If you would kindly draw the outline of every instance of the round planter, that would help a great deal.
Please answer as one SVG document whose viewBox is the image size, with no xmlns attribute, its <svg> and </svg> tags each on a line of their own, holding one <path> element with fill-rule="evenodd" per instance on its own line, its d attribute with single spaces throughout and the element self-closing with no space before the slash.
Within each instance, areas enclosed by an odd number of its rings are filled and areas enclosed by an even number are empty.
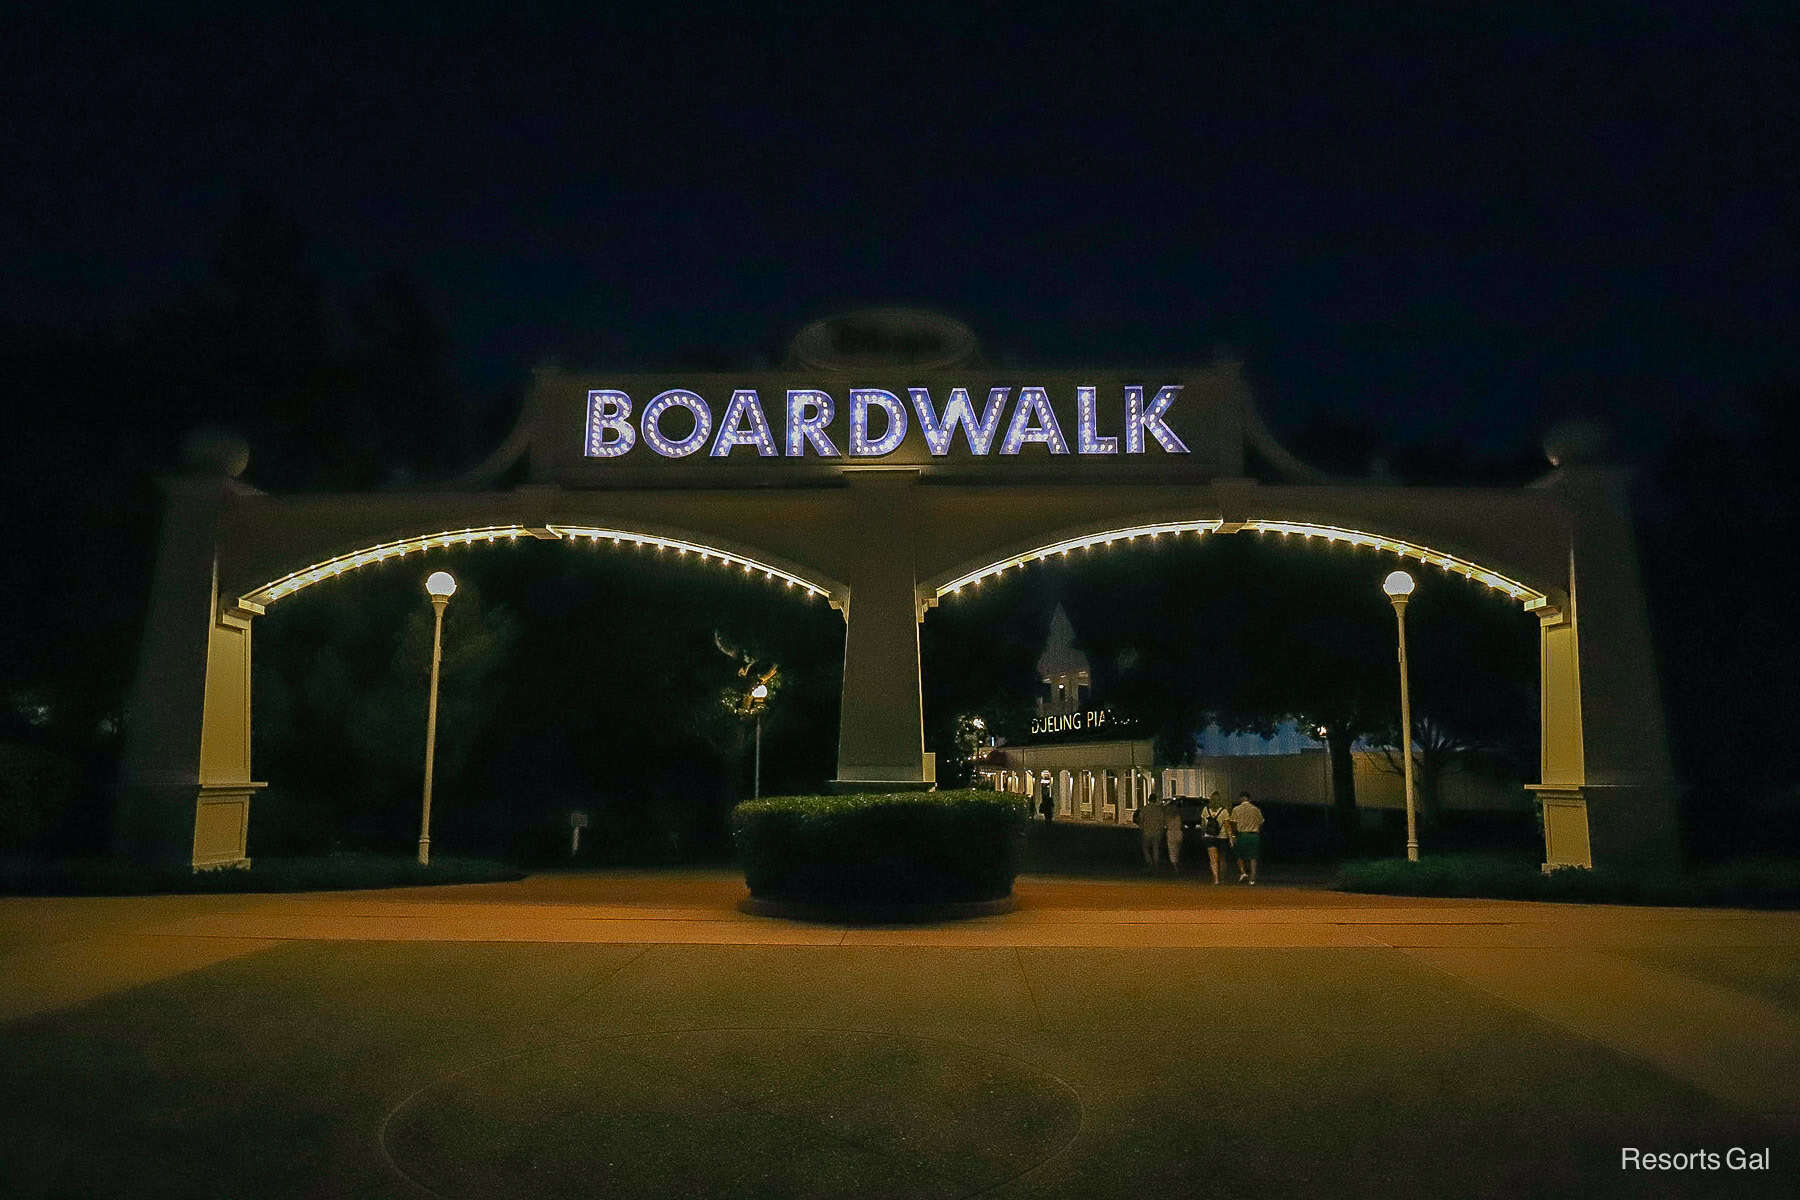
<svg viewBox="0 0 1800 1200">
<path fill-rule="evenodd" d="M 836 905 L 771 898 L 748 897 L 738 904 L 739 910 L 752 915 L 813 922 L 841 924 L 906 924 L 957 920 L 1000 915 L 1014 911 L 1017 906 L 1016 896 L 1009 895 L 991 900 L 876 904 L 868 905 Z"/>
</svg>

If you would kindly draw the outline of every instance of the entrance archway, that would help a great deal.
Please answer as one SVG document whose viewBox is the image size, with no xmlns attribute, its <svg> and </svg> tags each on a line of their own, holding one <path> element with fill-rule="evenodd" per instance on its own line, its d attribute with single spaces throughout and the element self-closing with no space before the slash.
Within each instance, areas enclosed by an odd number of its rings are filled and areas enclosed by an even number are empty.
<svg viewBox="0 0 1800 1200">
<path fill-rule="evenodd" d="M 226 463 L 165 482 L 165 512 L 144 643 L 128 723 L 117 842 L 130 854 L 210 866 L 244 862 L 254 781 L 250 761 L 250 627 L 270 602 L 357 566 L 427 550 L 433 539 L 573 538 L 705 555 L 833 604 L 847 620 L 836 787 L 859 790 L 926 788 L 918 625 L 928 607 L 1034 557 L 1086 553 L 1113 537 L 1210 536 L 1256 530 L 1361 543 L 1463 575 L 1506 593 L 1540 620 L 1541 778 L 1548 863 L 1671 859 L 1676 852 L 1675 798 L 1622 469 L 1569 460 L 1531 488 L 1423 488 L 1330 479 L 1298 462 L 1266 430 L 1234 363 L 1132 376 L 1114 372 L 1003 372 L 974 363 L 971 337 L 949 358 L 918 349 L 943 338 L 941 317 L 919 333 L 904 314 L 861 315 L 852 359 L 832 359 L 829 336 L 800 338 L 790 368 L 728 375 L 628 376 L 539 372 L 520 423 L 490 461 L 441 490 L 276 498 L 237 482 Z M 870 354 L 868 328 L 897 330 L 892 355 Z M 785 439 L 773 431 L 761 397 L 785 398 Z"/>
</svg>

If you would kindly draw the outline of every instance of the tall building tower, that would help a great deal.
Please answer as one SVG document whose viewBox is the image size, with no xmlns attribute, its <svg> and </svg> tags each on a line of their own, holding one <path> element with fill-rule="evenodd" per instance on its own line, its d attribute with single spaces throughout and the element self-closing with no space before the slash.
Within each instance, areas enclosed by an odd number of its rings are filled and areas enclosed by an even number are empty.
<svg viewBox="0 0 1800 1200">
<path fill-rule="evenodd" d="M 1037 703 L 1037 711 L 1039 716 L 1061 716 L 1080 712 L 1091 696 L 1092 682 L 1088 657 L 1075 646 L 1073 629 L 1063 606 L 1059 603 L 1053 613 L 1046 647 L 1037 663 L 1037 672 L 1042 685 Z"/>
</svg>

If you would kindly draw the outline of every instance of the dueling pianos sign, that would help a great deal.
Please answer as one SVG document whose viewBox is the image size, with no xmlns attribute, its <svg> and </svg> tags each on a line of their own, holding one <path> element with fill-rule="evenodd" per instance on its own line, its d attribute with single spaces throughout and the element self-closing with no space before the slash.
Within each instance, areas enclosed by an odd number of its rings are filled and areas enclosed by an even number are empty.
<svg viewBox="0 0 1800 1200">
<path fill-rule="evenodd" d="M 1131 725 L 1131 720 L 1115 716 L 1111 709 L 1088 709 L 1059 714 L 1046 714 L 1034 716 L 1031 721 L 1030 732 L 1032 736 L 1041 736 L 1092 731 L 1105 727 L 1119 727 Z"/>
</svg>

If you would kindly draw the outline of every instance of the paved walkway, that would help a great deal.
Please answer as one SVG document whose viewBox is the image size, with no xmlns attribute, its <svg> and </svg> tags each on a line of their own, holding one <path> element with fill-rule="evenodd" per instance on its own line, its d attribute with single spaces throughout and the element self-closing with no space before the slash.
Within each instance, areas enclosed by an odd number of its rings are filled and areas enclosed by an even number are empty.
<svg viewBox="0 0 1800 1200">
<path fill-rule="evenodd" d="M 1235 1089 L 1169 1078 L 1156 1064 L 1206 1062 L 1208 1045 L 1236 1055 L 1236 1029 L 1262 1048 L 1244 1064 L 1243 1097 L 1263 1097 L 1255 1072 L 1277 1069 L 1327 1090 L 1367 1077 L 1353 1102 L 1463 1126 L 1431 1097 L 1471 1087 L 1433 1067 L 1396 1080 L 1364 1048 L 1464 1062 L 1487 1075 L 1463 1107 L 1513 1093 L 1514 1107 L 1545 1106 L 1547 1125 L 1603 1141 L 1693 1131 L 1731 1142 L 1780 1139 L 1783 1155 L 1800 1154 L 1800 914 L 1366 897 L 1274 884 L 1252 888 L 1184 880 L 1103 881 L 1022 878 L 1014 914 L 917 928 L 800 923 L 743 915 L 741 878 L 717 872 L 618 872 L 536 876 L 521 883 L 276 896 L 0 899 L 0 1018 L 39 1037 L 40 1058 L 12 1065 L 50 1086 L 94 1086 L 95 1064 L 66 1060 L 71 1038 L 148 1019 L 131 1014 L 165 1001 L 164 1022 L 208 1024 L 183 997 L 215 994 L 223 981 L 271 1006 L 299 1004 L 336 974 L 358 978 L 375 1012 L 392 1010 L 395 964 L 430 964 L 418 977 L 447 989 L 445 1039 L 486 1041 L 496 1059 L 460 1045 L 451 1061 L 394 1070 L 344 1113 L 379 1110 L 381 1170 L 354 1155 L 307 1178 L 330 1186 L 278 1186 L 232 1158 L 220 1179 L 268 1194 L 503 1195 L 517 1176 L 492 1174 L 511 1150 L 456 1155 L 496 1129 L 539 1129 L 524 1113 L 589 1104 L 610 1088 L 616 1113 L 640 1113 L 665 1102 L 692 1115 L 700 1101 L 647 1097 L 671 1077 L 790 1126 L 816 1097 L 867 1070 L 950 1090 L 909 1118 L 914 1137 L 938 1148 L 914 1165 L 935 1183 L 891 1194 L 963 1194 L 989 1186 L 1079 1196 L 1104 1188 L 1100 1165 L 1132 1146 L 1133 1184 L 1172 1178 L 1156 1146 L 1132 1143 L 1132 1115 L 1179 1094 L 1182 1104 L 1229 1102 Z M 1019 1138 L 979 1153 L 929 1114 L 1008 1095 Z M 763 1091 L 771 1070 L 807 1057 L 783 1040 L 826 1030 L 845 1061 L 824 1075 Z M 867 1192 L 867 1162 L 881 1138 L 830 1142 L 851 1158 L 808 1166 L 822 1194 Z M 1614 1145 L 1555 1159 L 1566 1178 L 1590 1190 L 1619 1184 Z M 417 1097 L 475 1069 L 495 1076 L 442 1107 Z M 429 1007 L 397 1022 L 405 1040 L 434 1027 Z M 706 1145 L 735 1144 L 755 1122 L 733 1118 Z M 826 1115 L 877 1120 L 846 1092 Z M 1248 1192 L 1279 1193 L 1292 1174 L 1270 1168 Z M 558 1180 L 574 1170 L 564 1150 L 538 1149 Z M 618 1075 L 619 1037 L 635 1038 L 637 1067 Z M 354 1014 L 333 1012 L 332 1038 L 356 1038 Z M 1611 1125 L 1591 1110 L 1602 1107 L 1616 1090 L 1627 1107 Z M 460 1106 L 473 1116 L 462 1132 L 433 1123 Z M 584 1029 L 572 1057 L 534 1058 Z M 754 1028 L 752 1052 L 718 1030 Z M 1330 1137 L 1308 1125 L 1282 1135 L 1291 1141 Z M 733 1076 L 732 1046 L 759 1065 Z M 1510 1079 L 1541 1055 L 1543 1078 Z M 1168 1146 L 1164 1157 L 1193 1165 L 1189 1148 Z M 253 1039 L 238 1050 L 247 1070 L 259 1056 Z M 790 1168 L 769 1160 L 758 1188 Z M 1566 1070 L 1573 1082 L 1560 1100 L 1551 1081 Z M 32 1127 L 48 1144 L 60 1136 L 53 1123 Z M 1390 1185 L 1346 1194 L 1411 1195 Z M 672 1186 L 667 1175 L 639 1179 L 644 1188 Z M 1663 1194 L 1661 1181 L 1618 1194 Z M 682 1143 L 697 1163 L 715 1151 Z M 1683 1188 L 1726 1177 L 1685 1175 Z M 226 1043 L 252 1035 L 219 1026 Z M 64 1163 L 68 1179 L 95 1167 Z M 1774 1166 L 1792 1183 L 1795 1161 Z"/>
</svg>

